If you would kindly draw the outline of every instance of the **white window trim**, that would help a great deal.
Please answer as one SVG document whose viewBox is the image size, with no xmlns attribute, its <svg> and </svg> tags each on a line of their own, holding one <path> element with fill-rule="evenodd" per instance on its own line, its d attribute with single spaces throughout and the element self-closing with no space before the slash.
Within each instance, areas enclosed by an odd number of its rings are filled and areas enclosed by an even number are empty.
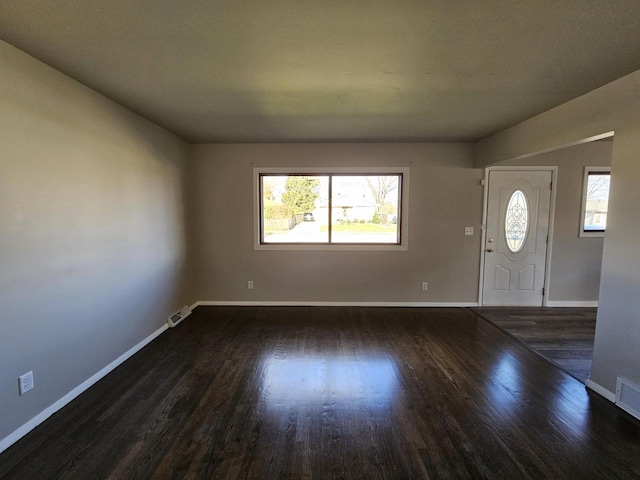
<svg viewBox="0 0 640 480">
<path fill-rule="evenodd" d="M 582 192 L 581 207 L 579 223 L 579 237 L 604 237 L 606 232 L 598 231 L 584 231 L 584 221 L 586 210 L 586 202 L 589 173 L 596 172 L 605 172 L 610 174 L 612 168 L 608 166 L 585 166 L 584 168 Z"/>
<path fill-rule="evenodd" d="M 254 250 L 327 251 L 408 251 L 409 200 L 409 167 L 253 167 L 254 238 Z M 260 244 L 260 209 L 259 186 L 260 174 L 305 174 L 303 173 L 324 174 L 352 174 L 356 175 L 391 174 L 402 174 L 401 201 L 400 237 L 401 243 L 388 245 L 382 244 L 277 244 Z"/>
</svg>

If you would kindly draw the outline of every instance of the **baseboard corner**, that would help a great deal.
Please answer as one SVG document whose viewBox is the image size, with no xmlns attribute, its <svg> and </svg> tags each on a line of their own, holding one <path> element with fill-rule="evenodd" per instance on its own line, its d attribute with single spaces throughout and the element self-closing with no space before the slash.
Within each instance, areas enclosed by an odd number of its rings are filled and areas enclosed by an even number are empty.
<svg viewBox="0 0 640 480">
<path fill-rule="evenodd" d="M 593 391 L 613 403 L 615 403 L 615 393 L 603 387 L 590 379 L 588 379 L 585 384 L 587 388 Z"/>
</svg>

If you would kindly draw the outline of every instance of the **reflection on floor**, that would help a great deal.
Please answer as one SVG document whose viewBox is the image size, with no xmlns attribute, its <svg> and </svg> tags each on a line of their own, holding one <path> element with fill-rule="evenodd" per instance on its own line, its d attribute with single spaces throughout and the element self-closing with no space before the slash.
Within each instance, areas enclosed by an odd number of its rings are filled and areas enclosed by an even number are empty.
<svg viewBox="0 0 640 480">
<path fill-rule="evenodd" d="M 640 423 L 531 351 L 522 344 L 467 308 L 269 307 L 198 307 L 189 318 L 157 339 L 0 456 L 0 479 L 257 479 L 630 479 L 640 479 Z"/>
<path fill-rule="evenodd" d="M 476 313 L 508 333 L 566 372 L 585 384 L 590 374 L 592 360 L 597 308 L 561 308 L 539 307 L 478 307 L 471 309 Z"/>
</svg>

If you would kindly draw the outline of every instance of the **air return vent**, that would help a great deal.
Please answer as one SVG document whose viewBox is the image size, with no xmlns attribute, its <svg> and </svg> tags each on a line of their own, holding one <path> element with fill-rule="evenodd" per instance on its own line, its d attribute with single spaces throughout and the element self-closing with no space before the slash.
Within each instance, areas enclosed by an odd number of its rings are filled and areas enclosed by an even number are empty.
<svg viewBox="0 0 640 480">
<path fill-rule="evenodd" d="M 623 378 L 619 377 L 617 378 L 616 393 L 616 404 L 621 408 L 640 420 L 640 388 Z"/>
<path fill-rule="evenodd" d="M 181 310 L 170 316 L 168 320 L 168 324 L 170 327 L 174 327 L 180 323 L 185 318 L 191 314 L 191 310 L 188 306 L 184 306 Z"/>
</svg>

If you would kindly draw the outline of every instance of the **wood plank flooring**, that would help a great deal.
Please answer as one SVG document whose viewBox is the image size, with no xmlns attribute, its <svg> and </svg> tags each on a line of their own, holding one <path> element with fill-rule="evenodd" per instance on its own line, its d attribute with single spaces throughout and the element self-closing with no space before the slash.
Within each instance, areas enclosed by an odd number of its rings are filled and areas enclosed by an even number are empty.
<svg viewBox="0 0 640 480">
<path fill-rule="evenodd" d="M 593 352 L 597 308 L 506 307 L 477 307 L 472 310 L 505 331 L 578 380 L 585 384 L 590 374 Z"/>
<path fill-rule="evenodd" d="M 0 479 L 521 479 L 640 479 L 640 423 L 553 366 L 469 309 L 322 307 L 199 307 L 187 320 L 152 343 L 0 456 Z"/>
</svg>

